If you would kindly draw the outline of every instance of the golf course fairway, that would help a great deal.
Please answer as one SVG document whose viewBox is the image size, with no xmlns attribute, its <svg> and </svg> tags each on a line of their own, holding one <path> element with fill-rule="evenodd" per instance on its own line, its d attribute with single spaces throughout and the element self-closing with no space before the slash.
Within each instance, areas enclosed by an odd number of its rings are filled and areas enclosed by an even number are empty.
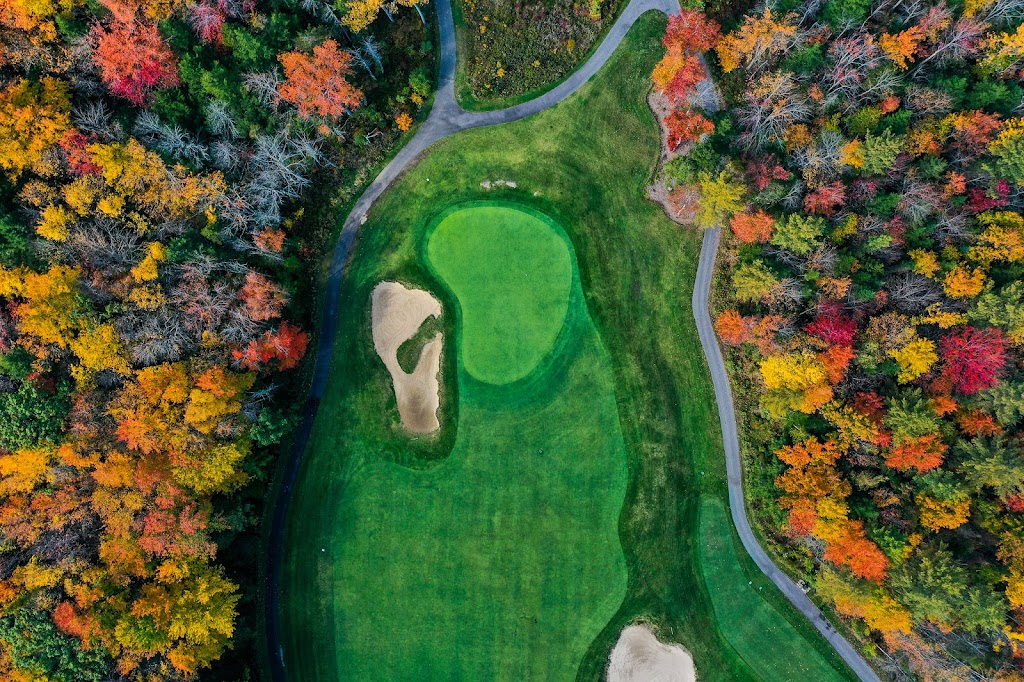
<svg viewBox="0 0 1024 682">
<path fill-rule="evenodd" d="M 321 555 L 329 556 L 336 603 L 342 619 L 335 644 L 340 667 L 348 680 L 506 680 L 573 679 L 590 644 L 619 607 L 626 591 L 626 567 L 616 528 L 627 484 L 627 463 L 616 410 L 611 368 L 585 307 L 570 244 L 552 221 L 529 209 L 475 204 L 447 212 L 429 234 L 426 244 L 427 266 L 452 293 L 458 310 L 446 309 L 444 315 L 459 315 L 456 345 L 465 362 L 458 362 L 458 433 L 451 455 L 434 466 L 417 471 L 366 453 L 338 504 L 338 524 L 347 530 Z M 438 642 L 458 642 L 458 648 L 439 655 Z M 498 351 L 485 344 L 494 338 Z"/>
<path fill-rule="evenodd" d="M 459 132 L 434 145 L 381 196 L 366 217 L 340 295 L 338 329 L 331 369 L 289 510 L 282 580 L 282 656 L 289 679 L 305 682 L 348 680 L 539 680 L 593 682 L 603 679 L 611 651 L 624 628 L 639 621 L 649 624 L 660 642 L 681 644 L 692 654 L 701 682 L 855 679 L 836 654 L 740 549 L 729 517 L 706 512 L 728 509 L 724 451 L 713 389 L 690 309 L 701 234 L 673 223 L 645 196 L 661 150 L 658 126 L 646 101 L 650 72 L 661 56 L 665 17 L 651 14 L 639 19 L 603 70 L 568 100 L 520 122 Z M 442 310 L 398 349 L 398 362 L 411 372 L 425 343 L 441 334 L 439 431 L 429 436 L 413 436 L 401 426 L 390 374 L 376 353 L 371 332 L 371 292 L 385 280 L 431 294 Z M 723 631 L 747 613 L 763 626 Z"/>
</svg>

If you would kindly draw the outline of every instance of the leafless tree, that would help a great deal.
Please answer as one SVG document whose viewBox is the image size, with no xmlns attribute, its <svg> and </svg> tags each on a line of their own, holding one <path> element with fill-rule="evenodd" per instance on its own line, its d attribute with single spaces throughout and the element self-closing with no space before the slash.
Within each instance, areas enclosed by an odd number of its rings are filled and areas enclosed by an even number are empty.
<svg viewBox="0 0 1024 682">
<path fill-rule="evenodd" d="M 791 304 L 799 304 L 803 298 L 803 284 L 799 279 L 793 278 L 786 278 L 781 280 L 777 286 L 778 294 L 783 300 Z"/>
<path fill-rule="evenodd" d="M 83 132 L 92 133 L 104 139 L 120 139 L 124 134 L 119 124 L 115 123 L 103 102 L 99 100 L 94 100 L 73 109 L 72 116 L 77 128 Z"/>
<path fill-rule="evenodd" d="M 793 269 L 803 271 L 806 266 L 806 259 L 802 256 L 796 254 L 786 249 L 769 244 L 764 246 L 764 253 L 773 259 L 783 263 Z"/>
<path fill-rule="evenodd" d="M 204 114 L 207 126 L 214 135 L 230 139 L 236 138 L 238 135 L 237 127 L 226 103 L 218 100 L 213 100 L 204 108 Z"/>
<path fill-rule="evenodd" d="M 211 143 L 209 150 L 211 163 L 215 167 L 225 171 L 233 170 L 240 163 L 240 146 L 229 140 L 220 139 Z"/>
<path fill-rule="evenodd" d="M 834 270 L 838 261 L 838 249 L 833 245 L 826 242 L 817 248 L 808 258 L 806 262 L 806 268 L 812 269 L 824 273 L 830 273 Z"/>
<path fill-rule="evenodd" d="M 372 35 L 367 35 L 361 42 L 360 49 L 376 66 L 382 74 L 384 71 L 382 57 L 379 45 L 376 40 Z"/>
<path fill-rule="evenodd" d="M 242 345 L 259 335 L 264 329 L 264 324 L 253 320 L 247 313 L 244 307 L 235 305 L 228 312 L 219 328 L 219 334 L 226 342 Z"/>
<path fill-rule="evenodd" d="M 301 0 L 300 5 L 305 11 L 317 17 L 324 23 L 337 28 L 342 26 L 340 19 L 335 12 L 333 8 L 329 3 L 318 0 Z"/>
<path fill-rule="evenodd" d="M 861 34 L 836 40 L 829 49 L 829 68 L 825 70 L 823 82 L 826 97 L 825 101 L 829 106 L 836 105 L 849 106 L 849 100 L 855 97 L 862 89 L 866 74 L 882 64 L 885 57 L 880 48 L 873 42 L 866 41 Z"/>
<path fill-rule="evenodd" d="M 83 223 L 78 229 L 73 230 L 65 246 L 73 251 L 77 261 L 89 269 L 109 272 L 114 276 L 123 276 L 142 258 L 144 249 L 141 238 L 136 229 L 128 229 L 119 222 L 106 217 Z"/>
<path fill-rule="evenodd" d="M 128 310 L 118 317 L 116 323 L 119 335 L 126 344 L 133 364 L 137 367 L 142 367 L 180 360 L 193 352 L 197 346 L 197 339 L 188 333 L 188 318 L 172 307 L 163 306 L 154 311 Z"/>
<path fill-rule="evenodd" d="M 840 162 L 842 146 L 846 143 L 839 131 L 825 129 L 814 143 L 798 150 L 793 156 L 798 168 L 811 170 L 819 186 L 830 183 L 838 179 L 844 167 Z"/>
<path fill-rule="evenodd" d="M 225 279 L 220 278 L 208 279 L 193 262 L 181 267 L 181 276 L 171 287 L 169 292 L 171 301 L 184 314 L 184 327 L 198 340 L 204 332 L 217 332 L 228 310 L 236 300 L 236 287 Z"/>
<path fill-rule="evenodd" d="M 942 299 L 942 292 L 940 287 L 933 281 L 921 275 L 911 272 L 896 274 L 889 278 L 885 287 L 896 306 L 903 312 L 910 314 L 917 314 L 922 312 L 930 305 Z"/>
<path fill-rule="evenodd" d="M 803 199 L 805 188 L 803 181 L 797 180 L 792 186 L 782 200 L 782 204 L 785 209 L 790 212 L 799 211 L 803 204 Z"/>
<path fill-rule="evenodd" d="M 243 221 L 233 221 L 232 227 L 277 225 L 281 220 L 281 206 L 285 201 L 298 198 L 309 182 L 306 171 L 310 163 L 319 158 L 319 152 L 315 143 L 307 137 L 301 136 L 289 138 L 287 129 L 273 135 L 261 135 L 256 138 L 252 155 L 247 164 L 241 194 L 233 203 L 247 218 Z"/>
<path fill-rule="evenodd" d="M 766 74 L 760 78 L 754 87 L 748 89 L 744 97 L 746 103 L 738 109 L 738 117 L 748 132 L 744 134 L 743 142 L 752 147 L 763 147 L 781 138 L 783 134 L 791 125 L 807 120 L 812 112 L 812 107 L 792 75 L 787 72 Z"/>
<path fill-rule="evenodd" d="M 981 10 L 982 18 L 994 27 L 1005 27 L 1014 26 L 1020 23 L 1024 18 L 1024 0 L 996 0 Z"/>
<path fill-rule="evenodd" d="M 376 79 L 371 63 L 361 49 L 351 50 L 350 53 L 354 61 L 375 81 Z"/>
<path fill-rule="evenodd" d="M 155 113 L 147 110 L 140 113 L 135 122 L 135 132 L 138 137 L 159 151 L 177 160 L 182 161 L 196 167 L 201 166 L 209 157 L 206 147 L 193 136 L 179 126 L 166 126 Z"/>
<path fill-rule="evenodd" d="M 941 196 L 934 186 L 921 180 L 912 170 L 904 176 L 901 199 L 898 205 L 898 210 L 901 216 L 910 224 L 915 226 L 920 224 L 936 211 L 936 207 L 941 205 Z"/>
<path fill-rule="evenodd" d="M 973 234 L 969 228 L 966 216 L 960 213 L 952 213 L 944 212 L 938 220 L 936 226 L 936 235 L 941 239 L 961 243 L 967 242 L 972 238 Z"/>
<path fill-rule="evenodd" d="M 862 88 L 853 101 L 846 104 L 845 109 L 850 110 L 866 103 L 879 101 L 889 96 L 895 91 L 902 86 L 904 78 L 902 74 L 891 68 L 882 68 L 869 75 Z"/>
<path fill-rule="evenodd" d="M 947 63 L 964 59 L 978 53 L 981 43 L 981 39 L 986 27 L 984 22 L 972 17 L 961 17 L 954 22 L 952 26 L 941 40 L 936 43 L 933 52 L 916 64 L 913 71 L 915 78 L 928 76 L 923 67 L 934 59 L 940 63 Z"/>
<path fill-rule="evenodd" d="M 942 116 L 952 111 L 953 107 L 952 97 L 947 93 L 941 90 L 911 83 L 906 89 L 905 96 L 916 116 Z"/>
<path fill-rule="evenodd" d="M 254 95 L 260 103 L 272 111 L 276 111 L 280 101 L 278 90 L 281 80 L 279 69 L 275 66 L 271 71 L 246 74 L 243 79 L 246 89 Z"/>
</svg>

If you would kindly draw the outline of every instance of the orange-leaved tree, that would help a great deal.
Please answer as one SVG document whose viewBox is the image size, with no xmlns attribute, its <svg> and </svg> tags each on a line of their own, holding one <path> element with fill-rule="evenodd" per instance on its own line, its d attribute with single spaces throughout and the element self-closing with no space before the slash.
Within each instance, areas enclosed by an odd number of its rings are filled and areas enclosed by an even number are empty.
<svg viewBox="0 0 1024 682">
<path fill-rule="evenodd" d="M 91 33 L 95 44 L 93 60 L 100 72 L 101 78 L 113 94 L 140 106 L 146 103 L 154 90 L 175 86 L 180 82 L 175 54 L 160 36 L 156 25 L 152 23 L 115 21 L 108 29 L 96 24 Z"/>
<path fill-rule="evenodd" d="M 297 51 L 283 53 L 277 56 L 283 67 L 286 80 L 279 86 L 278 93 L 283 100 L 295 105 L 301 118 L 308 119 L 313 116 L 336 119 L 358 107 L 364 94 L 345 79 L 352 73 L 352 54 L 340 49 L 336 41 L 328 39 L 313 49 L 312 55 Z"/>
</svg>

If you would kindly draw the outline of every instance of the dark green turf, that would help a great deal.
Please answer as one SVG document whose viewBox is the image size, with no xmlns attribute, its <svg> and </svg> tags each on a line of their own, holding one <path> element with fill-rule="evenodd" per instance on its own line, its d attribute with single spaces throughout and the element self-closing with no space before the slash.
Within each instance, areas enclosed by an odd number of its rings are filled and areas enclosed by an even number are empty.
<svg viewBox="0 0 1024 682">
<path fill-rule="evenodd" d="M 526 593 L 500 577 L 472 576 L 475 586 L 516 588 L 507 598 L 478 605 L 471 623 L 452 623 L 450 611 L 439 612 L 439 622 L 458 628 L 458 633 L 424 621 L 425 607 L 396 608 L 414 592 L 432 604 L 438 595 L 463 600 L 469 573 L 496 565 L 472 562 L 456 539 L 510 548 L 513 543 L 489 536 L 486 520 L 451 519 L 446 536 L 428 545 L 422 535 L 440 532 L 432 510 L 480 508 L 485 492 L 468 488 L 492 480 L 497 466 L 519 506 L 532 480 L 530 495 L 572 494 L 575 518 L 597 518 L 597 505 L 616 499 L 617 493 L 593 493 L 596 480 L 618 481 L 611 469 L 588 460 L 611 461 L 604 393 L 610 375 L 628 475 L 624 505 L 616 513 L 628 580 L 618 608 L 591 642 L 577 679 L 600 680 L 610 648 L 624 624 L 641 617 L 656 624 L 661 637 L 681 643 L 693 653 L 701 681 L 758 679 L 747 660 L 758 649 L 766 656 L 820 658 L 852 680 L 832 650 L 742 554 L 729 576 L 765 589 L 744 593 L 778 612 L 790 624 L 788 649 L 775 651 L 757 632 L 742 630 L 723 638 L 700 564 L 699 506 L 702 498 L 726 502 L 724 458 L 713 392 L 689 308 L 701 235 L 672 223 L 644 196 L 658 156 L 659 130 L 645 101 L 651 68 L 660 56 L 663 16 L 642 18 L 604 70 L 575 96 L 551 110 L 514 124 L 468 131 L 439 143 L 377 203 L 361 233 L 342 301 L 343 314 L 333 369 L 292 508 L 284 582 L 285 656 L 294 681 L 360 679 L 353 672 L 375 670 L 377 679 L 399 679 L 408 669 L 388 667 L 389 658 L 358 661 L 348 643 L 368 636 L 366 624 L 387 613 L 395 638 L 415 626 L 425 642 L 417 645 L 419 679 L 471 679 L 465 656 L 484 645 L 474 632 L 494 632 Z M 480 199 L 514 201 L 553 218 L 572 241 L 579 273 L 573 296 L 581 296 L 603 344 L 583 333 L 576 352 L 557 350 L 553 357 L 575 359 L 558 373 L 567 383 L 556 390 L 534 379 L 558 368 L 546 361 L 526 379 L 500 386 L 468 381 L 465 372 L 457 372 L 455 300 L 423 263 L 424 238 L 440 214 L 454 206 Z M 409 439 L 400 429 L 389 378 L 372 349 L 367 306 L 372 286 L 383 279 L 396 279 L 438 295 L 446 312 L 439 324 L 446 338 L 442 369 L 442 432 L 435 438 Z M 514 424 L 495 418 L 509 442 L 497 453 L 472 453 L 478 442 L 493 448 L 493 430 L 478 426 L 481 416 L 539 408 L 539 394 L 549 393 L 560 424 L 554 433 L 533 424 L 556 420 L 554 413 Z M 579 440 L 575 461 L 558 465 L 591 476 L 569 486 L 530 449 L 550 440 Z M 563 586 L 562 563 L 577 560 L 557 543 L 542 551 L 518 538 L 523 557 L 513 559 L 548 571 Z M 593 635 L 595 618 L 578 617 L 563 625 L 577 630 L 565 639 L 570 649 Z M 422 497 L 437 506 L 418 508 L 420 518 L 386 508 L 411 504 L 410 481 L 420 481 Z M 583 591 L 615 584 L 608 566 L 597 577 L 577 578 Z M 509 656 L 534 646 L 550 652 L 550 641 L 495 643 Z M 487 658 L 509 675 L 521 674 L 524 661 Z M 557 586 L 542 604 L 553 609 L 572 595 Z M 523 679 L 565 679 L 550 669 L 531 668 Z M 431 573 L 394 574 L 392 564 L 430 566 Z M 518 187 L 482 190 L 482 181 L 513 180 Z M 449 470 L 463 482 L 458 488 L 438 476 Z M 411 519 L 409 529 L 381 519 Z M 530 665 L 553 665 L 539 652 Z M 577 432 L 576 422 L 606 426 Z M 519 610 L 526 628 L 531 611 Z"/>
</svg>

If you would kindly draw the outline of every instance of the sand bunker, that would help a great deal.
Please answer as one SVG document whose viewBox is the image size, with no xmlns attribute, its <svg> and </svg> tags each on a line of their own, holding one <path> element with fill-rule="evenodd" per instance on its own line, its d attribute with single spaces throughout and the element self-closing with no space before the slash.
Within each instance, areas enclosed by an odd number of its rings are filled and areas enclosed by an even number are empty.
<svg viewBox="0 0 1024 682">
<path fill-rule="evenodd" d="M 641 625 L 632 625 L 625 628 L 610 655 L 607 678 L 609 682 L 695 682 L 696 674 L 692 656 L 679 645 L 668 645 L 660 643 L 648 627 Z"/>
<path fill-rule="evenodd" d="M 431 433 L 440 427 L 437 415 L 439 403 L 438 375 L 443 334 L 438 334 L 422 348 L 418 361 L 412 373 L 406 373 L 398 363 L 397 352 L 401 345 L 415 335 L 425 320 L 441 315 L 441 307 L 438 301 L 426 291 L 409 289 L 399 283 L 386 281 L 375 286 L 371 296 L 373 341 L 377 353 L 390 373 L 393 382 L 399 414 L 404 427 L 411 432 L 420 434 Z"/>
</svg>

